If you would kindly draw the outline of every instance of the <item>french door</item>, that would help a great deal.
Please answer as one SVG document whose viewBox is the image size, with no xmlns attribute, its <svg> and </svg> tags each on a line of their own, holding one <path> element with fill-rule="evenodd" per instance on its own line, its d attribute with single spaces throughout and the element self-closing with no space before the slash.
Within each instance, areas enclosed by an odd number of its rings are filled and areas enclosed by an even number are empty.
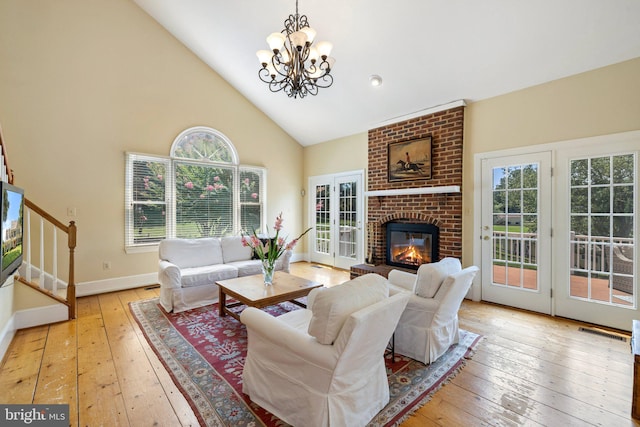
<svg viewBox="0 0 640 427">
<path fill-rule="evenodd" d="M 631 330 L 632 320 L 638 318 L 637 287 L 638 257 L 636 239 L 638 232 L 638 154 L 639 140 L 632 142 L 610 140 L 587 149 L 559 150 L 556 163 L 558 174 L 558 199 L 567 201 L 557 211 L 558 230 L 563 230 L 555 243 L 554 259 L 558 266 L 554 274 L 557 285 L 556 314 L 561 316 L 625 330 Z"/>
<path fill-rule="evenodd" d="M 551 153 L 545 152 L 518 156 L 512 156 L 486 159 L 482 161 L 482 203 L 481 238 L 482 266 L 482 299 L 493 302 L 549 314 L 551 310 Z"/>
<path fill-rule="evenodd" d="M 482 269 L 482 299 L 493 302 L 625 330 L 631 330 L 632 319 L 638 319 L 638 275 L 640 260 L 636 241 L 639 231 L 640 179 L 639 175 L 640 131 L 557 143 L 547 152 L 505 156 L 497 155 L 480 159 L 481 203 L 479 241 Z"/>
<path fill-rule="evenodd" d="M 364 202 L 363 171 L 342 174 L 319 176 L 309 178 L 309 200 L 310 224 L 313 228 L 310 234 L 311 247 L 310 256 L 310 261 L 345 269 L 349 269 L 352 265 L 362 263 L 364 258 L 364 236 L 363 232 L 364 212 Z"/>
</svg>

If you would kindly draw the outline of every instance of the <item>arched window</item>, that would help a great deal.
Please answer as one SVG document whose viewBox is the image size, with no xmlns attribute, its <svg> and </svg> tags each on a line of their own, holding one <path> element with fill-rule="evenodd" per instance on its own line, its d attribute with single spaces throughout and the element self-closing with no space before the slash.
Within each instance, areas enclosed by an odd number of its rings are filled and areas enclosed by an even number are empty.
<svg viewBox="0 0 640 427">
<path fill-rule="evenodd" d="M 190 159 L 211 162 L 226 163 L 235 165 L 239 164 L 238 156 L 234 146 L 228 138 L 221 133 L 214 129 L 206 127 L 194 127 L 184 131 L 177 136 L 172 145 L 170 155 L 173 158 L 177 158 Z"/>
<path fill-rule="evenodd" d="M 187 238 L 214 237 L 237 234 L 242 230 L 248 232 L 254 229 L 261 229 L 264 223 L 264 207 L 266 170 L 258 167 L 241 166 L 234 146 L 227 137 L 215 129 L 204 127 L 194 127 L 184 131 L 177 136 L 172 144 L 169 157 L 164 158 L 127 152 L 126 215 L 126 249 L 130 250 L 141 247 L 155 246 L 159 240 L 169 237 Z"/>
</svg>

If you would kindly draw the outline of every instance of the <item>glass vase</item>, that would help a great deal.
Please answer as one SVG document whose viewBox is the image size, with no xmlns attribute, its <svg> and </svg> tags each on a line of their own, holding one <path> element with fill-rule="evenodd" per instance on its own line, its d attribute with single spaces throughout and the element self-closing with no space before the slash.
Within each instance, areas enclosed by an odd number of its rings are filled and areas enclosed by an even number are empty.
<svg viewBox="0 0 640 427">
<path fill-rule="evenodd" d="M 263 259 L 262 262 L 262 270 L 264 281 L 265 286 L 269 286 L 273 284 L 273 277 L 275 270 L 275 261 L 271 261 L 267 259 Z"/>
</svg>

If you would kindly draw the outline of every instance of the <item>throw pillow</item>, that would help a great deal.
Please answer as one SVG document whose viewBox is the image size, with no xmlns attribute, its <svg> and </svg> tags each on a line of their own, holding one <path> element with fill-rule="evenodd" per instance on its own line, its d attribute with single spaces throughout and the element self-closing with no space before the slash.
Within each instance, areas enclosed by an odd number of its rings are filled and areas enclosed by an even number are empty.
<svg viewBox="0 0 640 427">
<path fill-rule="evenodd" d="M 389 294 L 388 282 L 385 278 L 374 273 L 370 273 L 330 288 L 316 288 L 310 293 L 308 298 L 309 308 L 312 312 L 312 318 L 308 327 L 308 333 L 315 338 L 319 343 L 329 345 L 334 342 L 347 318 L 354 312 L 387 298 Z"/>
<path fill-rule="evenodd" d="M 461 270 L 461 263 L 457 258 L 447 257 L 438 262 L 421 265 L 417 271 L 416 286 L 415 293 L 419 296 L 425 298 L 433 298 L 437 292 L 445 278 L 450 275 Z"/>
<path fill-rule="evenodd" d="M 243 246 L 242 241 L 240 236 L 225 236 L 220 239 L 224 262 L 227 263 L 238 261 L 245 261 L 251 258 L 252 249 L 248 246 Z"/>
</svg>

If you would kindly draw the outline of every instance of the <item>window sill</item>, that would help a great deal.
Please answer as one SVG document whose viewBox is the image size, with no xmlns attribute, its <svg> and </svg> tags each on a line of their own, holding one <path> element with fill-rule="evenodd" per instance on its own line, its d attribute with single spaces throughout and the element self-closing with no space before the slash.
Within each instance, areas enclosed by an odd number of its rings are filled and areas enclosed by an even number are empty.
<svg viewBox="0 0 640 427">
<path fill-rule="evenodd" d="M 159 243 L 152 243 L 154 244 L 125 246 L 125 254 L 142 253 L 157 252 L 158 250 Z"/>
</svg>

